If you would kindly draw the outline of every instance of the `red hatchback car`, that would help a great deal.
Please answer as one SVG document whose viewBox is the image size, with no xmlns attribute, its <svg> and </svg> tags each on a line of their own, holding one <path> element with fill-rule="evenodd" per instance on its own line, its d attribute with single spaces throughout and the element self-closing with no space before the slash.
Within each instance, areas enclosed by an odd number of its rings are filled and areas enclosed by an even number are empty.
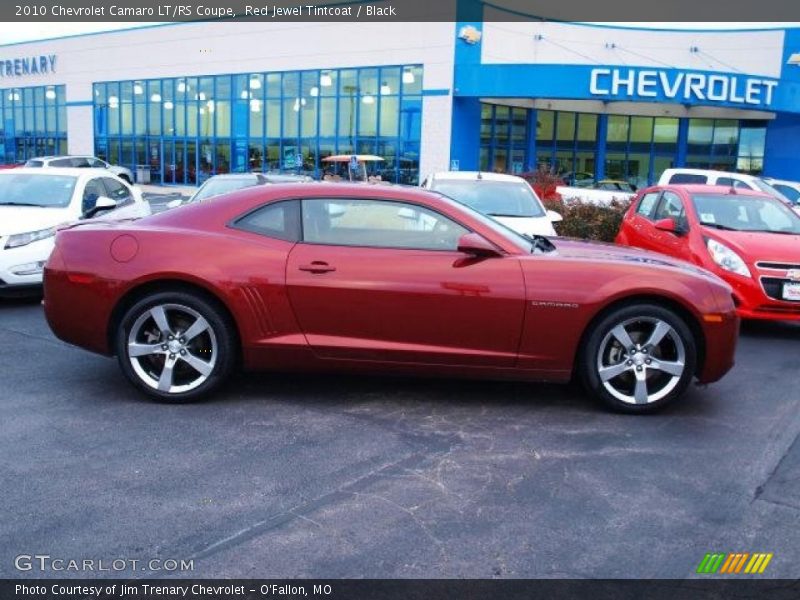
<svg viewBox="0 0 800 600">
<path fill-rule="evenodd" d="M 732 287 L 738 314 L 745 319 L 800 320 L 800 217 L 778 200 L 760 192 L 726 187 L 697 185 L 651 186 L 641 191 L 634 200 L 624 219 L 616 240 L 620 244 L 655 251 L 699 265 L 725 279 Z"/>
<path fill-rule="evenodd" d="M 45 270 L 45 310 L 50 326 L 60 339 L 98 353 L 117 356 L 122 371 L 135 386 L 157 399 L 176 402 L 193 399 L 216 388 L 235 368 L 285 370 L 363 370 L 425 375 L 464 376 L 566 382 L 577 373 L 589 389 L 612 408 L 629 412 L 649 412 L 677 398 L 694 377 L 705 383 L 720 379 L 732 366 L 739 325 L 727 283 L 683 262 L 608 245 L 524 237 L 454 200 L 419 189 L 388 186 L 319 183 L 250 188 L 129 223 L 80 224 L 60 231 Z"/>
</svg>

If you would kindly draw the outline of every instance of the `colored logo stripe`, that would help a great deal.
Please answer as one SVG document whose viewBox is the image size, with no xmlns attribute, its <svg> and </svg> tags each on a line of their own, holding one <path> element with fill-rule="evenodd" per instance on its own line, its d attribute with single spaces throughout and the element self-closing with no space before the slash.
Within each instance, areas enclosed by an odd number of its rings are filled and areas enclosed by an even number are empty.
<svg viewBox="0 0 800 600">
<path fill-rule="evenodd" d="M 697 573 L 710 574 L 720 573 L 721 574 L 738 574 L 743 572 L 747 574 L 760 574 L 764 572 L 767 566 L 773 557 L 773 553 L 707 553 L 697 568 Z"/>
</svg>

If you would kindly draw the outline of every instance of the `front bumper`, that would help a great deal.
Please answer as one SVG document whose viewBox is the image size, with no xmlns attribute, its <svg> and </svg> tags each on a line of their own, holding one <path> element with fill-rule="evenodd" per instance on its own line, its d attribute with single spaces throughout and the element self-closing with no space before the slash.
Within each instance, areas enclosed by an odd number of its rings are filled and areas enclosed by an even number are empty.
<svg viewBox="0 0 800 600">
<path fill-rule="evenodd" d="M 747 278 L 721 273 L 720 274 L 733 288 L 733 296 L 739 316 L 744 319 L 779 321 L 800 321 L 800 301 L 789 301 L 782 299 L 781 295 L 783 283 L 792 281 L 787 278 L 787 271 L 761 269 L 750 267 L 755 274 L 753 278 Z"/>
<path fill-rule="evenodd" d="M 6 249 L 0 245 L 0 289 L 9 290 L 16 288 L 33 288 L 42 286 L 43 274 L 42 268 L 50 255 L 54 246 L 54 236 L 18 248 Z"/>
</svg>

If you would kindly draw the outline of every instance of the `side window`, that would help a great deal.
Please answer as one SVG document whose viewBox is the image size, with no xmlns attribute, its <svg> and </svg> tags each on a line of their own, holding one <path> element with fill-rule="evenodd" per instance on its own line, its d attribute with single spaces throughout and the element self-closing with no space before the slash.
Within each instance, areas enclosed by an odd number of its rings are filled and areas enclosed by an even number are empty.
<svg viewBox="0 0 800 600">
<path fill-rule="evenodd" d="M 739 180 L 734 180 L 734 187 L 740 189 L 747 189 L 752 190 L 756 189 L 749 184 L 743 181 Z"/>
<path fill-rule="evenodd" d="M 673 218 L 680 225 L 686 224 L 686 215 L 683 203 L 679 197 L 673 192 L 665 191 L 659 204 L 654 216 L 654 220 Z"/>
<path fill-rule="evenodd" d="M 82 201 L 82 213 L 86 212 L 94 207 L 99 197 L 106 195 L 106 191 L 100 179 L 96 178 L 89 181 L 84 189 Z"/>
<path fill-rule="evenodd" d="M 90 168 L 90 163 L 88 159 L 84 157 L 75 157 L 71 159 L 73 167 L 78 168 Z"/>
<path fill-rule="evenodd" d="M 73 160 L 70 158 L 65 158 L 61 159 L 58 159 L 50 161 L 49 164 L 50 167 L 64 167 L 69 168 L 73 167 Z"/>
<path fill-rule="evenodd" d="M 669 184 L 707 184 L 707 175 L 685 173 L 675 173 L 670 177 Z"/>
<path fill-rule="evenodd" d="M 651 219 L 659 196 L 659 192 L 651 192 L 644 195 L 640 201 L 636 211 L 640 215 L 646 218 Z"/>
<path fill-rule="evenodd" d="M 293 200 L 267 204 L 237 219 L 232 225 L 235 228 L 265 236 L 292 242 L 300 241 L 300 210 L 299 201 Z"/>
<path fill-rule="evenodd" d="M 128 187 L 114 179 L 106 177 L 102 179 L 106 189 L 106 195 L 117 202 L 117 207 L 124 206 L 133 202 L 132 193 Z"/>
<path fill-rule="evenodd" d="M 734 179 L 727 177 L 721 177 L 716 180 L 716 185 L 729 187 L 733 187 L 734 183 Z"/>
<path fill-rule="evenodd" d="M 88 159 L 88 161 L 89 165 L 93 168 L 107 168 L 107 164 L 103 161 L 99 159 L 95 158 L 90 158 L 92 159 Z"/>
<path fill-rule="evenodd" d="M 302 201 L 303 240 L 310 243 L 333 245 L 455 251 L 460 237 L 470 231 L 448 218 L 421 206 L 396 201 L 340 199 L 308 199 Z"/>
</svg>

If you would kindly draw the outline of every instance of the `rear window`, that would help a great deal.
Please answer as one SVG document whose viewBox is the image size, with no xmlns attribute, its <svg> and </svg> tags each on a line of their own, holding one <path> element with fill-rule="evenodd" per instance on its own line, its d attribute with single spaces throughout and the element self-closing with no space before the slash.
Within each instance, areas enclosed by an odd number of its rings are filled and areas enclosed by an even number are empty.
<svg viewBox="0 0 800 600">
<path fill-rule="evenodd" d="M 670 177 L 669 184 L 706 184 L 707 180 L 707 175 L 684 173 L 675 173 Z"/>
</svg>

